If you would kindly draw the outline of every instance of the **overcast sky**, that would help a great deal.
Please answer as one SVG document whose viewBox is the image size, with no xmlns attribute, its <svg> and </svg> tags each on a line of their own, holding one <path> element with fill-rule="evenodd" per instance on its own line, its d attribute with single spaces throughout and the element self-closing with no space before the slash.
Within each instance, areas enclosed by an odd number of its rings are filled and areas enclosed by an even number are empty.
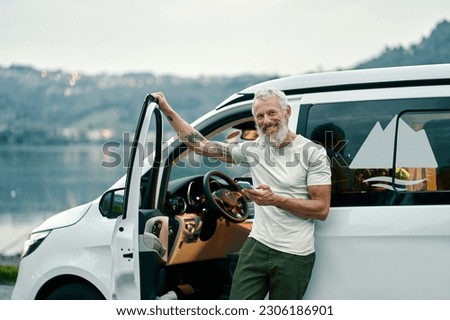
<svg viewBox="0 0 450 320">
<path fill-rule="evenodd" d="M 41 69 L 61 69 L 93 74 L 97 73 L 150 72 L 195 77 L 205 75 L 235 75 L 245 73 L 275 73 L 284 75 L 340 68 L 348 68 L 379 55 L 386 46 L 393 47 L 401 45 L 407 47 L 428 36 L 437 23 L 445 19 L 450 20 L 450 0 L 223 0 L 0 0 L 0 66 L 7 67 L 13 64 L 25 64 Z"/>
</svg>

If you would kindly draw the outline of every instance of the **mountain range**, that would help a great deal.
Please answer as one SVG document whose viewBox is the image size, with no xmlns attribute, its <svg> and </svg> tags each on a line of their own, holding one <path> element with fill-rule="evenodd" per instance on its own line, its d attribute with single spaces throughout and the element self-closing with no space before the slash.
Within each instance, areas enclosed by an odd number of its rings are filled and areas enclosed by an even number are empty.
<svg viewBox="0 0 450 320">
<path fill-rule="evenodd" d="M 233 77 L 223 77 L 217 76 L 193 78 L 188 78 L 171 75 L 156 75 L 152 73 L 130 73 L 119 75 L 108 74 L 84 75 L 77 72 L 69 72 L 62 70 L 42 70 L 22 65 L 14 65 L 7 67 L 0 67 L 0 146 L 10 144 L 58 144 L 96 142 L 114 139 L 121 139 L 123 132 L 133 132 L 145 96 L 151 91 L 163 91 L 184 118 L 190 122 L 213 108 L 220 102 L 231 94 L 256 83 L 282 76 L 277 74 L 259 75 L 245 74 Z M 387 47 L 377 56 L 355 65 L 352 69 L 373 68 L 425 64 L 450 63 L 450 21 L 444 20 L 437 24 L 428 37 L 422 38 L 420 42 L 405 48 L 401 46 L 391 48 Z"/>
</svg>

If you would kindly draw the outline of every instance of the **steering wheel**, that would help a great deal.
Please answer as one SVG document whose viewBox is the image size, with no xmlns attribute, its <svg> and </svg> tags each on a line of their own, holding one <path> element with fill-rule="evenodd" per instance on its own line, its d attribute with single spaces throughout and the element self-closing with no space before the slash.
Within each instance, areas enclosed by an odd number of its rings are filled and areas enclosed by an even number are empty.
<svg viewBox="0 0 450 320">
<path fill-rule="evenodd" d="M 221 213 L 225 219 L 235 223 L 240 223 L 246 220 L 249 214 L 249 207 L 245 196 L 238 191 L 242 188 L 230 177 L 221 171 L 210 171 L 203 177 L 203 187 L 207 202 L 212 209 Z M 210 181 L 212 177 L 218 177 L 224 180 L 229 186 L 219 189 L 221 190 L 211 192 Z"/>
</svg>

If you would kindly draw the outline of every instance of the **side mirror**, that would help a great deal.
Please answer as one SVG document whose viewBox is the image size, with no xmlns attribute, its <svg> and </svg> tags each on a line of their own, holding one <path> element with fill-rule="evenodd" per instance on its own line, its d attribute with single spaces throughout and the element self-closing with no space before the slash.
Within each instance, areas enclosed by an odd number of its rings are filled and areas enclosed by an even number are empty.
<svg viewBox="0 0 450 320">
<path fill-rule="evenodd" d="M 122 215 L 124 210 L 123 206 L 124 202 L 124 189 L 122 188 L 120 189 L 116 189 L 110 190 L 105 193 L 100 200 L 99 205 L 99 209 L 103 216 L 110 218 L 116 218 Z"/>
</svg>

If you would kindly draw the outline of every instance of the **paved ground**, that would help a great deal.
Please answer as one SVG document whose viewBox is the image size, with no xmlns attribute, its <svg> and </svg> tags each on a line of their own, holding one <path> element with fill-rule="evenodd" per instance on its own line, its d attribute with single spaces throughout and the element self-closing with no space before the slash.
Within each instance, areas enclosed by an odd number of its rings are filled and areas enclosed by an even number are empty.
<svg viewBox="0 0 450 320">
<path fill-rule="evenodd" d="M 0 300 L 10 300 L 13 289 L 13 286 L 7 285 L 0 285 Z"/>
</svg>

